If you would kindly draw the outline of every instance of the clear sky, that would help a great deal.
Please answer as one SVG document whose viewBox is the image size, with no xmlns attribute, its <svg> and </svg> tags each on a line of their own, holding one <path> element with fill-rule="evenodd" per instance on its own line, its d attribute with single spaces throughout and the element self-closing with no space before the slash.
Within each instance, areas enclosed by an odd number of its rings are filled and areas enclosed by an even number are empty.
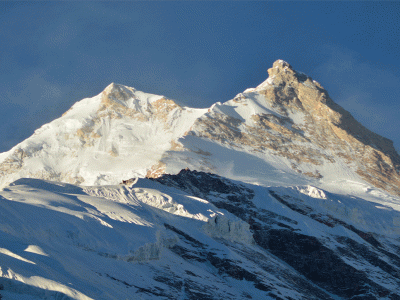
<svg viewBox="0 0 400 300">
<path fill-rule="evenodd" d="M 379 1 L 327 2 L 288 2 L 196 1 L 98 2 L 93 1 L 83 2 L 21 2 L 1 1 L 0 9 L 0 152 L 6 151 L 32 134 L 35 129 L 59 116 L 78 100 L 98 94 L 111 82 L 127 85 L 146 92 L 164 95 L 183 105 L 195 107 L 207 107 L 216 101 L 225 102 L 247 88 L 256 86 L 268 77 L 267 70 L 277 58 L 286 60 L 297 70 L 306 73 L 325 87 L 333 99 L 350 112 L 366 127 L 394 141 L 396 148 L 400 149 L 400 2 Z"/>
</svg>

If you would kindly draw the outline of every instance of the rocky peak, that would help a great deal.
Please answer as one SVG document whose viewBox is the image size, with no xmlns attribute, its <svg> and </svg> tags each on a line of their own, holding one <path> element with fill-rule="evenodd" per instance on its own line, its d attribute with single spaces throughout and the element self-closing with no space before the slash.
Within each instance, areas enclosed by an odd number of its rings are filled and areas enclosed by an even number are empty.
<svg viewBox="0 0 400 300">
<path fill-rule="evenodd" d="M 335 152 L 346 158 L 348 162 L 357 162 L 360 167 L 357 173 L 372 183 L 381 187 L 386 187 L 391 181 L 399 193 L 399 179 L 397 175 L 400 165 L 400 157 L 394 148 L 392 141 L 370 131 L 357 121 L 352 115 L 331 99 L 327 91 L 317 82 L 310 77 L 300 72 L 296 72 L 288 63 L 278 60 L 268 72 L 273 83 L 269 89 L 264 89 L 261 93 L 281 107 L 281 110 L 294 112 L 301 111 L 305 116 L 306 124 L 300 129 L 309 134 L 310 138 L 315 139 L 314 143 L 319 144 L 325 148 L 331 148 Z"/>
<path fill-rule="evenodd" d="M 106 95 L 114 97 L 118 99 L 125 99 L 129 98 L 132 94 L 132 93 L 136 91 L 136 89 L 132 87 L 128 87 L 123 85 L 112 82 L 112 83 L 107 86 L 103 91 L 103 94 Z"/>
<path fill-rule="evenodd" d="M 322 124 L 329 124 L 330 127 L 337 127 L 364 144 L 372 146 L 377 149 L 391 154 L 394 159 L 396 155 L 391 141 L 372 132 L 356 121 L 352 115 L 331 99 L 327 91 L 317 82 L 310 77 L 303 73 L 295 71 L 290 64 L 282 60 L 277 60 L 268 71 L 270 76 L 267 80 L 268 84 L 268 88 L 262 88 L 259 92 L 267 97 L 267 101 L 271 101 L 276 105 L 280 106 L 281 110 L 286 111 L 301 111 L 309 116 L 309 122 L 319 126 Z"/>
<path fill-rule="evenodd" d="M 272 68 L 268 69 L 269 76 L 273 76 L 285 70 L 292 71 L 294 71 L 291 65 L 285 61 L 284 61 L 280 59 L 276 61 L 273 64 Z"/>
<path fill-rule="evenodd" d="M 256 88 L 247 90 L 230 101 L 218 106 L 218 110 L 214 110 L 200 119 L 195 125 L 194 135 L 215 140 L 223 144 L 243 149 L 247 147 L 252 151 L 260 152 L 267 156 L 271 155 L 280 157 L 288 163 L 292 169 L 304 175 L 320 179 L 332 172 L 325 171 L 332 166 L 344 163 L 356 173 L 369 183 L 393 193 L 400 194 L 400 157 L 395 150 L 391 141 L 372 132 L 359 123 L 354 117 L 331 99 L 327 91 L 317 82 L 305 74 L 297 71 L 288 63 L 278 59 L 268 71 L 270 77 Z"/>
<path fill-rule="evenodd" d="M 134 97 L 134 95 L 135 89 L 121 85 L 113 83 L 109 85 L 103 90 L 102 95 L 102 102 L 105 104 L 112 102 L 116 102 L 120 104 L 125 105 L 125 102 L 129 99 Z"/>
</svg>

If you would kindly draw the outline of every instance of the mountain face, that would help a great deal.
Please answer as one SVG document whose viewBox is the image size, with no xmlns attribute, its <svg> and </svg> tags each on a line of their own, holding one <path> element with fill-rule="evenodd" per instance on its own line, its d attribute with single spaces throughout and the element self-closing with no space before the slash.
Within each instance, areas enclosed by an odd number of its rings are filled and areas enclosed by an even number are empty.
<svg viewBox="0 0 400 300">
<path fill-rule="evenodd" d="M 268 71 L 270 77 L 257 87 L 246 90 L 225 103 L 216 103 L 206 110 L 178 106 L 173 100 L 112 83 L 99 95 L 79 101 L 61 117 L 35 131 L 32 136 L 0 156 L 0 299 L 328 299 L 400 299 L 400 159 L 391 141 L 368 130 L 331 99 L 324 88 L 305 74 L 296 71 L 286 62 L 278 59 Z"/>
<path fill-rule="evenodd" d="M 78 102 L 60 118 L 41 127 L 32 136 L 9 151 L 0 155 L 1 186 L 23 177 L 31 177 L 85 185 L 104 184 L 117 184 L 125 179 L 133 177 L 156 177 L 164 173 L 176 173 L 187 167 L 198 170 L 216 173 L 230 178 L 265 184 L 280 182 L 305 184 L 312 179 L 314 184 L 329 189 L 332 182 L 340 179 L 367 183 L 396 195 L 400 194 L 400 159 L 391 141 L 366 129 L 341 107 L 333 102 L 321 85 L 304 74 L 294 71 L 288 63 L 278 59 L 268 71 L 270 77 L 256 88 L 248 89 L 231 100 L 224 103 L 216 103 L 208 109 L 197 109 L 181 107 L 171 100 L 164 97 L 145 93 L 121 85 L 111 84 L 100 95 Z M 247 168 L 254 164 L 259 168 Z"/>
</svg>

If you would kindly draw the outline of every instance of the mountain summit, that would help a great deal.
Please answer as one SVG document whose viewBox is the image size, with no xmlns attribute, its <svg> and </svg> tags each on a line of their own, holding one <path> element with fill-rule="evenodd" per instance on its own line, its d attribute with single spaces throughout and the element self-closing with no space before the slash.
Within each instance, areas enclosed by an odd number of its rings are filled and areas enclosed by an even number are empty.
<svg viewBox="0 0 400 300">
<path fill-rule="evenodd" d="M 309 182 L 327 188 L 338 179 L 367 183 L 395 194 L 400 195 L 400 159 L 391 141 L 376 134 L 365 128 L 346 111 L 332 100 L 325 89 L 317 82 L 305 74 L 295 71 L 289 63 L 278 59 L 268 71 L 268 79 L 255 88 L 250 88 L 225 103 L 216 103 L 206 110 L 178 106 L 174 101 L 162 96 L 145 93 L 129 87 L 112 83 L 99 95 L 79 101 L 61 117 L 35 131 L 33 135 L 7 152 L 0 154 L 0 164 L 1 186 L 23 177 L 31 177 L 85 185 L 104 184 L 116 184 L 130 177 L 156 177 L 164 173 L 176 173 L 187 167 L 201 171 L 211 172 L 231 178 L 268 185 L 278 182 L 297 183 L 301 184 Z"/>
</svg>

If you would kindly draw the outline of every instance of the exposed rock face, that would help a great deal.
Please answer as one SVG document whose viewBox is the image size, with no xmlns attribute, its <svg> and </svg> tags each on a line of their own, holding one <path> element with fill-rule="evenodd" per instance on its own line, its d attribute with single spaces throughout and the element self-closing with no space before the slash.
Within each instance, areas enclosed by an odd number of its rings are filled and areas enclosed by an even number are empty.
<svg viewBox="0 0 400 300">
<path fill-rule="evenodd" d="M 393 146 L 393 142 L 370 131 L 355 120 L 352 116 L 329 97 L 328 93 L 320 84 L 304 74 L 296 71 L 286 62 L 278 59 L 268 71 L 270 77 L 255 89 L 249 89 L 224 104 L 212 107 L 209 112 L 197 120 L 189 134 L 203 138 L 214 140 L 225 145 L 276 156 L 287 159 L 294 170 L 304 175 L 316 178 L 322 178 L 324 166 L 344 161 L 350 169 L 367 181 L 375 186 L 399 195 L 400 191 L 400 158 Z M 257 111 L 255 103 L 259 106 L 263 106 L 264 111 Z M 309 172 L 310 166 L 314 166 L 315 171 Z"/>
<path fill-rule="evenodd" d="M 182 111 L 182 107 L 178 106 L 175 102 L 160 95 L 157 100 L 152 100 L 145 102 L 138 99 L 135 95 L 136 90 L 132 88 L 112 83 L 102 92 L 101 104 L 98 110 L 97 115 L 98 118 L 102 118 L 107 117 L 120 119 L 125 116 L 137 119 L 144 122 L 148 121 L 151 119 L 157 119 L 165 123 L 166 128 L 171 125 L 173 125 L 167 121 L 171 121 L 168 117 L 171 112 L 175 110 Z"/>
<path fill-rule="evenodd" d="M 332 100 L 325 89 L 317 82 L 305 75 L 294 71 L 290 65 L 282 61 L 277 61 L 268 71 L 272 85 L 265 87 L 258 87 L 259 92 L 279 107 L 283 112 L 292 111 L 299 111 L 303 113 L 305 118 L 305 125 L 299 125 L 299 129 L 303 131 L 312 144 L 317 145 L 323 149 L 329 149 L 335 157 L 342 157 L 349 163 L 357 166 L 357 173 L 369 182 L 378 187 L 400 194 L 400 158 L 393 146 L 393 142 L 372 132 L 360 124 L 346 111 Z"/>
</svg>

